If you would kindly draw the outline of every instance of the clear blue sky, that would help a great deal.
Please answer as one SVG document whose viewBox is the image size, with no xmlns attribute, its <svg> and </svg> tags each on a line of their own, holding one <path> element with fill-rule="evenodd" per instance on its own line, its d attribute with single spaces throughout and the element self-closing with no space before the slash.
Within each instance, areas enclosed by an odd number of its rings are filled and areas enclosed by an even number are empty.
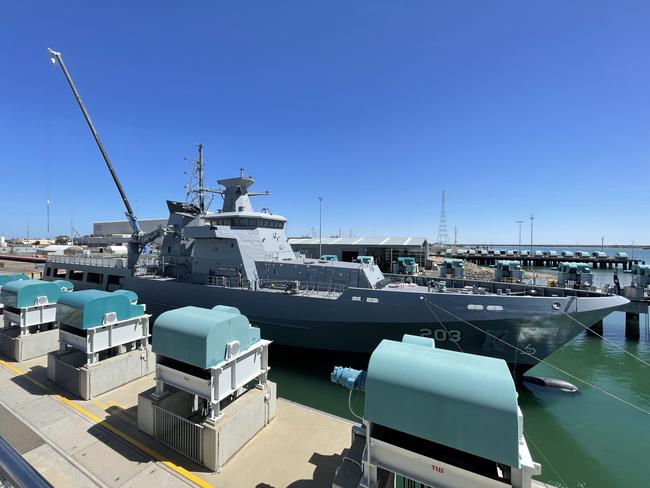
<svg viewBox="0 0 650 488">
<path fill-rule="evenodd" d="M 184 199 L 186 157 L 194 155 L 196 143 L 203 142 L 209 179 L 235 175 L 242 166 L 257 179 L 256 189 L 272 192 L 255 203 L 288 217 L 290 235 L 305 234 L 318 227 L 318 195 L 324 196 L 324 232 L 363 235 L 437 235 L 442 188 L 446 190 L 448 228 L 458 226 L 460 241 L 516 241 L 516 221 L 535 213 L 535 240 L 551 243 L 599 242 L 602 234 L 608 243 L 650 242 L 648 207 L 650 135 L 650 3 L 646 1 L 562 1 L 530 2 L 442 1 L 367 2 L 298 0 L 226 2 L 78 2 L 0 2 L 0 166 L 0 235 L 25 235 L 28 218 L 32 235 L 45 236 L 48 171 L 52 235 L 68 231 L 72 208 L 77 229 L 87 234 L 93 221 L 123 218 L 122 204 L 60 70 L 48 64 L 47 46 L 61 51 L 140 218 L 166 217 L 165 199 Z"/>
</svg>

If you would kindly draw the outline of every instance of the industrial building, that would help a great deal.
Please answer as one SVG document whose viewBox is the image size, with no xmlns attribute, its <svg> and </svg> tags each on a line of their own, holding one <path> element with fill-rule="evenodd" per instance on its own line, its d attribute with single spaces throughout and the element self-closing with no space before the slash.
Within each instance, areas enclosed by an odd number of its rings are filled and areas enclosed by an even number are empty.
<svg viewBox="0 0 650 488">
<path fill-rule="evenodd" d="M 300 252 L 311 258 L 318 258 L 322 255 L 335 255 L 341 261 L 352 262 L 359 256 L 371 256 L 383 271 L 390 272 L 391 263 L 399 257 L 414 257 L 421 268 L 425 267 L 429 245 L 425 237 L 355 237 L 349 238 L 335 237 L 333 238 L 322 238 L 322 252 L 319 251 L 321 242 L 319 238 L 290 238 L 289 242 L 295 252 Z"/>
</svg>

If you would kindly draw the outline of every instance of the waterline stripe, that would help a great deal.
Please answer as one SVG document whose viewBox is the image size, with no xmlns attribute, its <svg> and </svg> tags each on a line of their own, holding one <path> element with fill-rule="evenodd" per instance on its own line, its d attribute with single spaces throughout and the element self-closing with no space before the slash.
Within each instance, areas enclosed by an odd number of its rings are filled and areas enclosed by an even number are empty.
<svg viewBox="0 0 650 488">
<path fill-rule="evenodd" d="M 147 455 L 202 488 L 214 488 L 214 486 L 194 474 L 166 459 L 166 457 L 110 424 L 95 415 L 62 395 L 54 393 L 47 386 L 35 379 L 30 377 L 27 373 L 0 359 L 0 365 L 17 375 L 26 379 L 42 389 L 52 397 L 73 409 L 99 426 L 104 428 Z"/>
</svg>

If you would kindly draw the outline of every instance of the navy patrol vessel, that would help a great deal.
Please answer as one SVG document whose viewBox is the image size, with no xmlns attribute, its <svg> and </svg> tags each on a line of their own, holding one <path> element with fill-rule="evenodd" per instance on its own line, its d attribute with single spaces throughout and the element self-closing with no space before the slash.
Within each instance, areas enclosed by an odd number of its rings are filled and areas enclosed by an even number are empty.
<svg viewBox="0 0 650 488">
<path fill-rule="evenodd" d="M 168 201 L 169 217 L 166 227 L 144 235 L 103 146 L 59 53 L 50 50 L 54 62 L 60 64 L 123 200 L 133 231 L 127 258 L 49 257 L 44 269 L 44 280 L 65 278 L 72 281 L 76 289 L 93 288 L 111 291 L 122 288 L 134 291 L 154 316 L 168 310 L 190 305 L 207 308 L 219 305 L 235 306 L 262 330 L 263 336 L 279 344 L 297 347 L 369 353 L 384 339 L 400 340 L 404 334 L 433 337 L 440 347 L 505 359 L 519 375 L 581 332 L 584 325 L 589 327 L 628 301 L 622 297 L 584 291 L 536 286 L 529 294 L 505 294 L 491 286 L 452 287 L 394 283 L 372 262 L 353 263 L 309 258 L 292 250 L 284 228 L 288 220 L 267 210 L 254 211 L 250 196 L 269 194 L 250 192 L 253 178 L 243 175 L 217 181 L 224 188 L 214 189 L 204 187 L 201 145 L 195 167 L 198 184 L 189 191 L 195 200 L 191 202 Z M 223 206 L 219 212 L 209 212 L 205 202 L 207 192 L 223 196 Z M 156 257 L 141 254 L 146 244 L 162 237 L 160 252 Z"/>
<path fill-rule="evenodd" d="M 199 204 L 168 201 L 169 217 L 158 256 L 138 255 L 137 246 L 129 246 L 130 258 L 95 258 L 51 256 L 45 266 L 45 279 L 65 278 L 73 281 L 76 288 L 125 289 L 134 290 L 154 315 L 187 305 L 206 307 L 222 304 L 236 307 L 261 329 L 265 338 L 290 346 L 370 353 L 383 338 L 400 340 L 404 333 L 434 337 L 440 347 L 502 358 L 523 372 L 584 330 L 574 319 L 589 327 L 628 301 L 621 297 L 584 291 L 539 287 L 555 295 L 570 292 L 571 296 L 512 295 L 491 293 L 483 287 L 443 288 L 393 282 L 374 264 L 311 259 L 292 250 L 285 232 L 286 219 L 267 210 L 255 211 L 251 203 L 253 179 L 242 174 L 238 177 L 217 181 L 225 188 L 211 191 L 223 194 L 223 208 L 217 212 L 208 212 Z"/>
</svg>

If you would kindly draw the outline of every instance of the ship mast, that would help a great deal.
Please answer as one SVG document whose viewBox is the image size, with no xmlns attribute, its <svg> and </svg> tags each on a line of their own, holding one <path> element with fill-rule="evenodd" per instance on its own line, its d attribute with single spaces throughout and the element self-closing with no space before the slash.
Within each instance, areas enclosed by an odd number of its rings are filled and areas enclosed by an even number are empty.
<svg viewBox="0 0 650 488">
<path fill-rule="evenodd" d="M 201 214 L 205 214 L 205 199 L 204 176 L 203 170 L 202 151 L 202 144 L 198 144 L 197 168 L 198 176 L 198 189 L 199 207 Z"/>
<path fill-rule="evenodd" d="M 186 188 L 186 193 L 187 203 L 197 204 L 201 214 L 205 214 L 212 201 L 206 202 L 206 194 L 212 194 L 221 193 L 221 190 L 216 189 L 205 186 L 205 182 L 203 158 L 203 148 L 202 144 L 197 144 L 197 159 L 188 159 L 192 165 L 189 182 Z"/>
</svg>

